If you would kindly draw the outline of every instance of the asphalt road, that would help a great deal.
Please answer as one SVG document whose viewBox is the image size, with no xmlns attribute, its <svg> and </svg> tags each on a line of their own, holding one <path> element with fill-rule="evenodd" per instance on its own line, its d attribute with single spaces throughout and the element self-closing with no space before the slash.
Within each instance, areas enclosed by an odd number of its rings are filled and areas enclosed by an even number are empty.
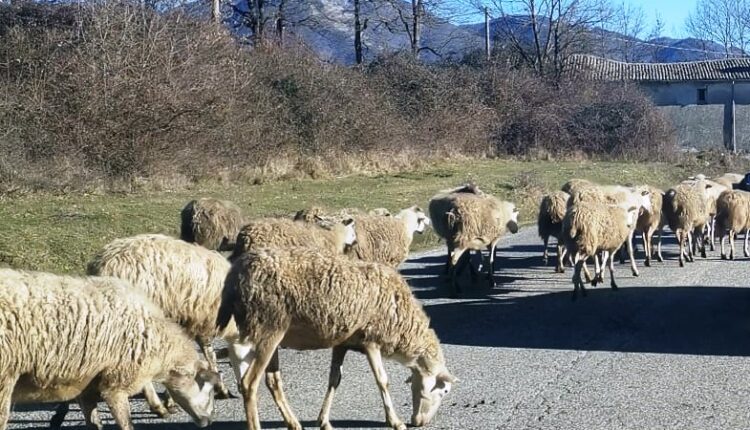
<svg viewBox="0 0 750 430">
<path fill-rule="evenodd" d="M 721 261 L 717 252 L 680 270 L 672 241 L 665 247 L 666 262 L 647 269 L 640 264 L 641 276 L 632 278 L 627 265 L 615 265 L 621 290 L 613 292 L 608 285 L 590 288 L 588 296 L 571 302 L 571 269 L 564 276 L 541 264 L 541 246 L 534 229 L 526 229 L 501 241 L 495 290 L 466 286 L 463 299 L 448 299 L 441 275 L 445 249 L 414 255 L 401 269 L 425 307 L 444 346 L 448 367 L 459 379 L 429 429 L 635 429 L 654 428 L 729 429 L 750 428 L 750 287 L 750 266 L 747 260 Z M 344 376 L 332 408 L 332 424 L 338 428 L 384 428 L 384 413 L 377 389 L 364 356 L 350 352 L 345 361 Z M 329 351 L 303 352 L 281 351 L 281 364 L 287 394 L 296 414 L 307 428 L 314 426 L 327 384 Z M 387 363 L 392 395 L 402 419 L 408 422 L 411 412 L 411 397 L 405 380 L 410 372 L 395 363 Z M 132 400 L 136 428 L 159 429 L 194 428 L 182 411 L 165 422 L 149 414 L 142 399 Z M 218 400 L 213 429 L 245 429 L 245 418 L 240 399 Z M 10 429 L 45 427 L 51 414 L 51 407 L 16 406 L 11 416 Z M 261 418 L 265 428 L 285 428 L 265 388 L 261 393 Z M 83 427 L 82 418 L 75 405 L 64 426 Z M 224 362 L 225 377 L 236 394 L 234 378 Z M 104 404 L 99 405 L 106 423 L 113 425 Z"/>
</svg>

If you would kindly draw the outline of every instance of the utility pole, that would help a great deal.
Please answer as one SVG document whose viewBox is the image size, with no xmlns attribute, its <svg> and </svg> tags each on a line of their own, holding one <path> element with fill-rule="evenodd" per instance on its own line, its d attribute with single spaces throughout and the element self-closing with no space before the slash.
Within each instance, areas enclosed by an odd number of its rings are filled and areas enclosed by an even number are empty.
<svg viewBox="0 0 750 430">
<path fill-rule="evenodd" d="M 491 58 L 490 35 L 490 27 L 489 10 L 487 6 L 484 7 L 485 26 L 484 30 L 485 42 L 485 47 L 486 59 L 489 61 Z"/>
</svg>

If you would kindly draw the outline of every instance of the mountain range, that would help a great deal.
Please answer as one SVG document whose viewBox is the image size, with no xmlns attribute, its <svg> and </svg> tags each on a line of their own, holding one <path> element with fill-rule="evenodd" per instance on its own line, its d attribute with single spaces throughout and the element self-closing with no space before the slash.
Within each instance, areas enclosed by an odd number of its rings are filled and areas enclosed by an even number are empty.
<svg viewBox="0 0 750 430">
<path fill-rule="evenodd" d="M 285 14 L 285 31 L 286 37 L 308 47 L 323 59 L 332 62 L 350 64 L 354 62 L 354 14 L 351 0 L 308 0 L 297 2 L 288 2 Z M 619 33 L 593 27 L 589 32 L 595 42 L 584 52 L 618 60 L 636 62 L 677 62 L 724 58 L 724 47 L 714 42 L 690 38 L 676 38 L 662 37 L 645 40 L 633 38 Z M 375 2 L 361 0 L 361 14 L 367 25 L 363 33 L 364 59 L 371 60 L 381 54 L 409 50 L 409 38 L 399 17 L 398 8 L 410 12 L 410 4 L 400 0 L 389 2 Z M 459 58 L 471 52 L 484 49 L 484 23 L 457 25 L 443 19 L 428 14 L 422 34 L 424 48 L 420 57 L 430 62 L 440 58 Z M 512 15 L 491 20 L 491 31 L 494 44 L 502 43 L 504 36 L 511 32 L 520 40 L 531 43 L 532 33 L 528 27 L 529 17 L 520 15 Z M 223 5 L 225 21 L 240 37 L 248 36 L 250 32 L 243 17 L 247 14 L 248 0 L 231 0 Z M 208 15 L 207 1 L 197 1 L 190 6 L 193 14 Z M 277 0 L 266 0 L 269 13 L 274 11 Z M 733 50 L 733 54 L 742 54 L 737 50 Z"/>
</svg>

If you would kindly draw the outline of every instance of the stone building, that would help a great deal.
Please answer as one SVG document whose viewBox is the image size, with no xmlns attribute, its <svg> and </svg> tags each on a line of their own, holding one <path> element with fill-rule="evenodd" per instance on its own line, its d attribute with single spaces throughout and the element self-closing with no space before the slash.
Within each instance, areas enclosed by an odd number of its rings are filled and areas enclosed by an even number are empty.
<svg viewBox="0 0 750 430">
<path fill-rule="evenodd" d="M 654 102 L 674 124 L 679 144 L 683 147 L 701 149 L 724 147 L 731 150 L 750 151 L 750 58 L 740 58 L 674 63 L 626 63 L 589 55 L 574 55 L 569 60 L 567 71 L 570 75 L 594 80 L 635 82 L 647 92 Z"/>
</svg>

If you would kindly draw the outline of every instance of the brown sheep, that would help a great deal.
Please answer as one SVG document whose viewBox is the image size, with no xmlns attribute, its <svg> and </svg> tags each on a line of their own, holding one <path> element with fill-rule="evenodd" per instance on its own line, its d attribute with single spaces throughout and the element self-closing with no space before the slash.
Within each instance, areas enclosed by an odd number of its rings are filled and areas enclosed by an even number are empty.
<svg viewBox="0 0 750 430">
<path fill-rule="evenodd" d="M 235 261 L 227 278 L 217 322 L 221 328 L 234 317 L 240 331 L 240 342 L 254 346 L 254 351 L 245 357 L 242 381 L 249 430 L 260 430 L 257 400 L 258 387 L 262 376 L 276 382 L 267 384 L 289 429 L 302 429 L 301 425 L 292 412 L 281 389 L 277 348 L 284 347 L 300 350 L 334 348 L 329 386 L 319 418 L 320 428 L 330 430 L 329 411 L 334 393 L 341 379 L 341 367 L 347 350 L 364 352 L 368 358 L 382 396 L 388 425 L 394 429 L 405 430 L 406 426 L 396 414 L 388 389 L 388 380 L 383 367 L 382 356 L 397 360 L 412 370 L 413 415 L 412 424 L 420 427 L 429 423 L 455 380 L 447 369 L 438 337 L 429 326 L 429 320 L 407 284 L 395 269 L 375 263 L 360 262 L 341 256 L 321 253 L 309 248 L 272 249 L 268 248 L 246 253 Z"/>
<path fill-rule="evenodd" d="M 748 239 L 750 236 L 747 232 L 750 227 L 750 193 L 738 190 L 724 191 L 717 200 L 716 228 L 718 229 L 720 237 L 721 255 L 721 259 L 727 259 L 727 255 L 725 251 L 725 237 L 727 230 L 729 234 L 730 252 L 729 259 L 734 259 L 734 240 L 737 234 L 743 231 L 746 231 L 743 250 L 746 257 L 750 257 L 750 253 L 748 249 Z"/>
<path fill-rule="evenodd" d="M 557 191 L 543 197 L 540 206 L 538 218 L 538 229 L 539 235 L 544 243 L 544 248 L 543 257 L 545 265 L 548 264 L 548 243 L 551 236 L 557 240 L 557 265 L 555 271 L 558 273 L 564 273 L 564 267 L 563 263 L 565 256 L 565 247 L 560 239 L 562 223 L 564 217 L 567 209 L 567 205 L 570 195 L 563 191 Z"/>
<path fill-rule="evenodd" d="M 684 267 L 686 256 L 688 262 L 694 261 L 691 243 L 693 234 L 697 235 L 696 240 L 701 237 L 703 229 L 707 221 L 707 211 L 706 202 L 701 187 L 687 184 L 681 184 L 665 192 L 663 200 L 663 211 L 668 224 L 677 237 L 679 245 L 679 254 L 680 267 Z M 701 248 L 705 256 L 705 245 Z"/>
<path fill-rule="evenodd" d="M 241 210 L 234 203 L 213 198 L 202 198 L 188 203 L 181 211 L 181 231 L 180 238 L 187 242 L 196 243 L 206 248 L 221 251 L 232 251 L 234 247 L 234 241 L 240 229 L 245 223 Z"/>
</svg>

